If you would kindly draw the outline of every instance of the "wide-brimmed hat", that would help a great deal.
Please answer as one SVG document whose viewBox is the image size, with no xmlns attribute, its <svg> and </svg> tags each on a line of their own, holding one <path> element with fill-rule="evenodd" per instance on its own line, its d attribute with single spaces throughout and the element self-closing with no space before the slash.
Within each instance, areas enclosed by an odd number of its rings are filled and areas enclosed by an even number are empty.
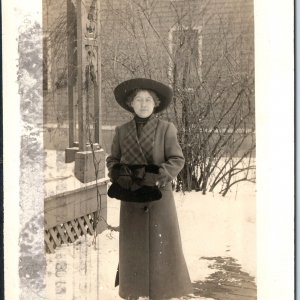
<svg viewBox="0 0 300 300">
<path fill-rule="evenodd" d="M 160 101 L 159 105 L 154 108 L 154 113 L 160 112 L 166 109 L 170 103 L 173 97 L 173 93 L 172 89 L 168 86 L 160 82 L 151 79 L 143 78 L 136 78 L 125 81 L 121 83 L 115 88 L 114 93 L 116 100 L 121 107 L 128 111 L 133 112 L 133 109 L 127 105 L 126 101 L 128 97 L 133 91 L 137 89 L 141 89 L 150 90 L 156 93 Z"/>
</svg>

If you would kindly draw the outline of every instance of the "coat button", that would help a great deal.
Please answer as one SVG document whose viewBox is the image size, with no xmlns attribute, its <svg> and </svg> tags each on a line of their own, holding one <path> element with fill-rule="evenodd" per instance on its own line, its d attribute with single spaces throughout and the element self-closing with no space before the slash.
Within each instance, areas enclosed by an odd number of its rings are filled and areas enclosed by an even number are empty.
<svg viewBox="0 0 300 300">
<path fill-rule="evenodd" d="M 144 208 L 144 212 L 147 213 L 149 212 L 149 210 L 148 206 L 145 206 Z"/>
</svg>

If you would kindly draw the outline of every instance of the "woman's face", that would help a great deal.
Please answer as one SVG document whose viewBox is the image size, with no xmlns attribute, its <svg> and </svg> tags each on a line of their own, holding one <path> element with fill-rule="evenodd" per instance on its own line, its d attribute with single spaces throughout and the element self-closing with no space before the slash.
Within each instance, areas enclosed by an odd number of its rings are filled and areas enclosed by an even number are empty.
<svg viewBox="0 0 300 300">
<path fill-rule="evenodd" d="M 155 106 L 155 102 L 153 98 L 149 92 L 145 90 L 142 90 L 137 93 L 137 95 L 133 98 L 133 102 L 132 100 L 131 105 L 136 115 L 142 118 L 146 118 L 150 116 L 153 112 Z"/>
</svg>

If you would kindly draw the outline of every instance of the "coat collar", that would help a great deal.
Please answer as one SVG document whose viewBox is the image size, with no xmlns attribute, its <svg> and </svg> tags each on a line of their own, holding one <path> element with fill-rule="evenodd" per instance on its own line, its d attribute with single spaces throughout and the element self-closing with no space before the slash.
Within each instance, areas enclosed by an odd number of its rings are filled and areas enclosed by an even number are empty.
<svg viewBox="0 0 300 300">
<path fill-rule="evenodd" d="M 134 119 L 129 122 L 127 128 L 127 133 L 125 137 L 124 149 L 122 154 L 124 162 L 128 164 L 147 164 L 152 162 L 152 157 L 154 141 L 155 133 L 158 122 L 158 118 L 156 116 L 152 115 L 147 122 L 143 127 L 141 133 L 140 138 L 138 138 L 137 133 L 136 123 Z"/>
</svg>

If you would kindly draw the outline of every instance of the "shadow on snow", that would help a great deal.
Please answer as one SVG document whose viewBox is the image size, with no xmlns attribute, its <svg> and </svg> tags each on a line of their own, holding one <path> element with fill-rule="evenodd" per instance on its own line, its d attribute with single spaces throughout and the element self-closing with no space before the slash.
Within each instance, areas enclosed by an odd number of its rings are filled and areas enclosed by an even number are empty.
<svg viewBox="0 0 300 300">
<path fill-rule="evenodd" d="M 208 267 L 217 271 L 208 276 L 204 281 L 199 281 L 193 282 L 194 295 L 198 297 L 209 298 L 219 300 L 247 300 L 245 299 L 253 300 L 257 299 L 257 289 L 254 278 L 247 273 L 241 270 L 241 267 L 234 258 L 230 257 L 217 257 L 201 257 L 201 259 L 212 261 L 212 264 Z"/>
</svg>

